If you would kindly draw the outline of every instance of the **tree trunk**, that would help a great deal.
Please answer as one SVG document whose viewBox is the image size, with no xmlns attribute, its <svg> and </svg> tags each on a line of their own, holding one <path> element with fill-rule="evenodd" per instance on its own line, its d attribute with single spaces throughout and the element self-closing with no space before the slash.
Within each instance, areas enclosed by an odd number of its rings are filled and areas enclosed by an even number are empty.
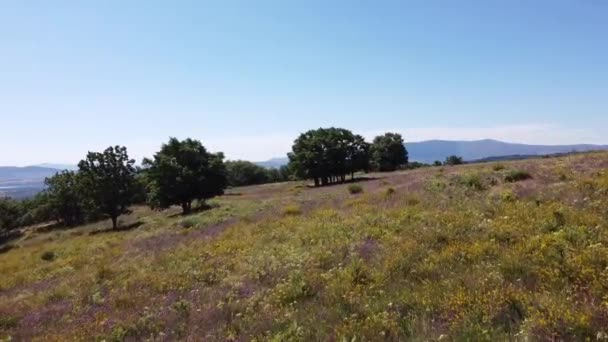
<svg viewBox="0 0 608 342">
<path fill-rule="evenodd" d="M 117 215 L 112 215 L 111 218 L 114 231 L 115 230 L 116 230 L 118 226 L 117 223 Z"/>
<path fill-rule="evenodd" d="M 315 187 L 319 186 L 319 179 L 318 177 L 314 177 L 314 181 Z"/>
<path fill-rule="evenodd" d="M 191 210 L 191 202 L 185 202 L 180 206 L 182 206 L 182 210 L 183 210 L 182 214 L 185 215 L 189 214 Z"/>
<path fill-rule="evenodd" d="M 354 172 L 351 172 L 351 180 L 354 180 Z"/>
</svg>

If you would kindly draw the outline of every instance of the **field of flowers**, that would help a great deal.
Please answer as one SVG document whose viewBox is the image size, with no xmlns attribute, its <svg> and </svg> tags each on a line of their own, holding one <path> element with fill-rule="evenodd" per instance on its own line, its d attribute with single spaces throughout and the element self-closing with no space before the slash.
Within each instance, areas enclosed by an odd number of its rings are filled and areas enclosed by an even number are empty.
<svg viewBox="0 0 608 342">
<path fill-rule="evenodd" d="M 67 230 L 30 229 L 0 255 L 0 338 L 8 340 L 103 340 L 110 341 L 161 340 L 350 341 L 405 340 L 608 340 L 608 153 L 590 153 L 554 158 L 421 169 L 367 176 L 356 191 L 347 184 L 314 189 L 297 182 L 239 188 L 212 202 L 211 208 L 185 217 L 172 210 L 157 213 L 141 207 L 123 219 L 124 231 L 108 231 L 107 221 Z"/>
</svg>

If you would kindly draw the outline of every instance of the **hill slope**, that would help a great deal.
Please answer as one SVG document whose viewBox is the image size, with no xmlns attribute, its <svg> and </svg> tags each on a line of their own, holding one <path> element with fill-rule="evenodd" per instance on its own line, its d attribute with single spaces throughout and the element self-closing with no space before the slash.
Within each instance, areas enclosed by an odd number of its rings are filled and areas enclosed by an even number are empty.
<svg viewBox="0 0 608 342">
<path fill-rule="evenodd" d="M 531 145 L 501 142 L 496 140 L 486 139 L 487 140 L 469 141 L 455 141 L 433 140 L 418 142 L 411 142 L 405 144 L 408 151 L 410 160 L 428 163 L 431 163 L 437 160 L 444 161 L 447 156 L 454 155 L 461 156 L 467 161 L 495 157 L 517 155 L 542 155 L 573 152 L 575 151 L 580 152 L 596 150 L 607 150 L 608 146 L 602 145 L 578 144 L 580 145 Z"/>
<path fill-rule="evenodd" d="M 0 277 L 0 336 L 20 340 L 229 340 L 413 340 L 593 340 L 608 333 L 608 270 L 608 153 L 592 153 L 566 157 L 450 167 L 437 167 L 377 175 L 358 183 L 364 191 L 352 196 L 345 185 L 309 189 L 305 184 L 293 182 L 231 189 L 227 195 L 211 202 L 211 209 L 182 218 L 177 207 L 164 213 L 137 206 L 131 215 L 121 218 L 124 231 L 109 231 L 110 222 L 100 222 L 68 230 L 26 229 L 22 238 L 12 241 L 13 248 L 0 254 L 0 274 L 11 276 Z"/>
</svg>

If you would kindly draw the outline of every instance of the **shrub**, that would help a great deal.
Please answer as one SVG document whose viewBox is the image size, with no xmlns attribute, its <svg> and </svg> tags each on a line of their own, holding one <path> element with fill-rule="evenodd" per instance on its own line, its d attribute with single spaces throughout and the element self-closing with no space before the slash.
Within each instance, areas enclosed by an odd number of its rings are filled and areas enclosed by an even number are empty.
<svg viewBox="0 0 608 342">
<path fill-rule="evenodd" d="M 416 197 L 412 195 L 411 195 L 407 197 L 406 201 L 405 201 L 408 206 L 415 206 L 419 204 L 420 202 L 420 200 Z"/>
<path fill-rule="evenodd" d="M 527 171 L 519 170 L 514 170 L 510 171 L 505 175 L 504 180 L 507 182 L 516 182 L 531 179 L 532 177 Z"/>
<path fill-rule="evenodd" d="M 448 157 L 447 157 L 444 163 L 444 165 L 446 165 L 451 166 L 464 164 L 463 158 L 459 156 L 453 155 Z"/>
<path fill-rule="evenodd" d="M 507 202 L 514 202 L 517 198 L 515 194 L 514 194 L 512 190 L 506 190 L 501 193 L 501 197 L 502 201 Z"/>
<path fill-rule="evenodd" d="M 52 261 L 56 258 L 56 254 L 52 251 L 46 251 L 41 255 L 41 259 L 45 261 Z"/>
<path fill-rule="evenodd" d="M 18 318 L 12 316 L 4 315 L 0 317 L 0 328 L 7 329 L 13 328 L 18 326 L 19 320 Z"/>
<path fill-rule="evenodd" d="M 180 221 L 179 224 L 182 228 L 191 228 L 196 226 L 199 224 L 199 220 L 197 218 L 193 217 L 189 218 L 187 218 Z"/>
<path fill-rule="evenodd" d="M 481 177 L 477 174 L 465 174 L 460 180 L 461 184 L 462 184 L 472 189 L 477 190 L 484 190 L 485 187 L 481 179 Z"/>
<path fill-rule="evenodd" d="M 505 167 L 503 164 L 499 163 L 495 164 L 494 164 L 492 168 L 495 171 L 500 171 L 506 168 Z"/>
<path fill-rule="evenodd" d="M 357 194 L 363 192 L 363 188 L 360 185 L 356 184 L 352 184 L 348 186 L 348 190 L 350 194 Z"/>
<path fill-rule="evenodd" d="M 390 187 L 385 190 L 385 194 L 386 196 L 390 196 L 395 193 L 395 189 L 391 187 Z"/>
<path fill-rule="evenodd" d="M 295 204 L 291 204 L 293 205 L 289 205 L 284 208 L 283 213 L 286 216 L 294 216 L 299 215 L 301 214 L 301 210 L 299 206 Z"/>
</svg>

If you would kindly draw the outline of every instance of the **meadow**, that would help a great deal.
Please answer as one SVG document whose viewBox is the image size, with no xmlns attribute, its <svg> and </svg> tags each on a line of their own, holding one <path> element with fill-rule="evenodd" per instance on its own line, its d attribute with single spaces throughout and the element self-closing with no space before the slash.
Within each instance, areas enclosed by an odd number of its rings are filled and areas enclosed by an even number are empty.
<svg viewBox="0 0 608 342">
<path fill-rule="evenodd" d="M 121 219 L 122 230 L 113 231 L 108 221 L 73 228 L 29 227 L 22 237 L 1 248 L 0 263 L 0 338 L 5 340 L 84 341 L 186 340 L 233 341 L 265 341 L 488 340 L 608 340 L 608 152 L 519 161 L 438 167 L 366 175 L 356 183 L 313 188 L 301 181 L 236 188 L 213 200 L 203 209 L 183 217 L 177 208 L 157 212 L 140 206 Z"/>
</svg>

